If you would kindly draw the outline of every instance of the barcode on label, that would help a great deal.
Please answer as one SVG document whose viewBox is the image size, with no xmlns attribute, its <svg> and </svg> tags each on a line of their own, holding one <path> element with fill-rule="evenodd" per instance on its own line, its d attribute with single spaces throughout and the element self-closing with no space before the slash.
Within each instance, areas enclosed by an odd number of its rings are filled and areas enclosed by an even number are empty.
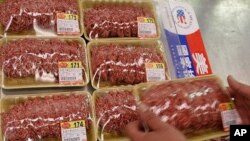
<svg viewBox="0 0 250 141">
<path fill-rule="evenodd" d="M 61 80 L 64 81 L 71 81 L 76 80 L 76 77 L 61 77 Z"/>
<path fill-rule="evenodd" d="M 229 110 L 223 111 L 221 112 L 223 125 L 225 131 L 229 131 L 228 130 L 231 124 L 232 125 L 239 124 L 237 114 L 237 112 L 234 108 L 233 110 Z"/>
<path fill-rule="evenodd" d="M 161 80 L 161 77 L 148 77 L 148 80 L 153 81 L 157 81 Z"/>
<path fill-rule="evenodd" d="M 152 31 L 140 31 L 141 34 L 152 34 Z"/>
<path fill-rule="evenodd" d="M 236 120 L 233 120 L 231 121 L 224 122 L 226 123 L 224 124 L 228 126 L 237 124 Z"/>
<path fill-rule="evenodd" d="M 80 137 L 77 137 L 73 138 L 69 138 L 62 140 L 65 141 L 80 141 Z"/>
<path fill-rule="evenodd" d="M 59 28 L 60 32 L 73 32 L 73 28 L 65 28 L 61 27 Z"/>
</svg>

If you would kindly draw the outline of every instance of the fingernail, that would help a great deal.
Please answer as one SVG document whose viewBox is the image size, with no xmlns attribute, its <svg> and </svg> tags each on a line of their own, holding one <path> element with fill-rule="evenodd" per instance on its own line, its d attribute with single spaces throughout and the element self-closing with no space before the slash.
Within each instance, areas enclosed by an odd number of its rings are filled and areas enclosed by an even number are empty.
<svg viewBox="0 0 250 141">
<path fill-rule="evenodd" d="M 228 78 L 232 80 L 235 80 L 233 76 L 231 75 L 229 75 Z"/>
<path fill-rule="evenodd" d="M 145 112 L 149 109 L 147 105 L 143 104 L 144 103 L 140 102 L 138 104 L 138 109 L 143 112 Z"/>
</svg>

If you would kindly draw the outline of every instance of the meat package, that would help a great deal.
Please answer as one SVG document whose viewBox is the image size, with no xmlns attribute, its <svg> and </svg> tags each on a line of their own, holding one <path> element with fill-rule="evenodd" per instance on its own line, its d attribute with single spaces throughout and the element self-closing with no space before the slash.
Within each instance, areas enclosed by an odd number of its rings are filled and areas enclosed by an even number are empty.
<svg viewBox="0 0 250 141">
<path fill-rule="evenodd" d="M 2 55 L 1 41 L 0 44 L 0 72 L 2 72 L 2 57 L 3 53 Z M 2 87 L 2 73 L 0 73 L 0 87 Z"/>
<path fill-rule="evenodd" d="M 161 42 L 156 40 L 139 40 L 141 41 L 133 40 L 125 40 L 117 41 L 94 41 L 89 43 L 87 49 L 88 47 L 88 54 L 90 65 L 91 71 L 90 71 L 92 86 L 97 89 L 103 87 L 123 85 L 132 85 L 148 81 L 148 74 L 146 70 L 146 64 L 151 63 L 161 63 L 163 67 L 161 74 L 163 81 L 168 79 L 168 70 L 166 62 L 165 54 L 164 53 L 164 49 Z"/>
<path fill-rule="evenodd" d="M 117 88 L 109 88 L 96 90 L 94 93 L 93 100 L 94 98 L 95 111 L 96 121 L 98 133 L 97 136 L 100 141 L 106 140 L 116 140 L 120 139 L 125 138 L 123 134 L 122 135 L 122 131 L 126 125 L 130 122 L 137 120 L 138 116 L 138 115 L 136 111 L 136 100 L 132 92 L 133 88 L 134 87 L 121 87 Z"/>
<path fill-rule="evenodd" d="M 142 34 L 145 34 L 145 38 L 159 38 L 160 35 L 158 27 L 158 24 L 153 4 L 151 0 L 137 1 L 130 0 L 122 1 L 110 1 L 112 0 L 107 1 L 103 0 L 99 1 L 91 0 L 83 0 L 82 4 L 83 8 L 83 15 L 84 33 L 86 38 L 90 40 L 98 38 L 98 39 L 113 38 L 143 38 Z M 146 21 L 150 21 L 150 23 L 148 22 L 140 24 L 141 22 L 139 19 L 143 18 Z"/>
<path fill-rule="evenodd" d="M 87 84 L 89 80 L 88 75 L 88 68 L 85 47 L 86 49 L 85 41 L 80 38 L 31 38 L 27 39 L 23 38 L 3 38 L 1 41 L 2 55 L 3 77 L 3 87 L 7 89 L 8 88 L 19 88 L 38 87 L 73 86 L 82 86 Z M 63 84 L 59 83 L 59 62 L 66 62 L 71 60 L 71 62 L 78 61 L 82 66 L 79 71 L 82 72 L 81 78 L 83 82 L 77 84 L 71 83 L 67 84 Z"/>
<path fill-rule="evenodd" d="M 66 122 L 84 120 L 87 133 L 88 140 L 92 141 L 96 141 L 94 133 L 94 129 L 93 116 L 91 102 L 91 97 L 89 93 L 82 91 L 77 91 L 79 92 L 56 93 L 49 95 L 48 94 L 22 95 L 23 96 L 18 95 L 6 96 L 1 99 L 1 133 L 2 137 L 1 140 L 10 141 L 26 141 L 30 140 L 34 141 L 43 140 L 41 141 L 54 140 L 61 140 L 61 124 Z"/>
<path fill-rule="evenodd" d="M 208 134 L 210 130 L 211 131 L 216 131 L 225 135 L 225 132 L 223 132 L 223 127 L 222 122 L 221 111 L 219 107 L 221 103 L 230 103 L 231 101 L 229 96 L 222 86 L 221 81 L 217 77 L 213 76 L 209 76 L 205 77 L 201 77 L 186 79 L 160 82 L 156 83 L 148 84 L 141 84 L 136 87 L 136 94 L 140 97 L 140 101 L 146 105 L 157 115 L 161 118 L 161 120 L 171 125 L 184 132 L 187 136 L 191 136 L 198 135 L 204 133 Z"/>
<path fill-rule="evenodd" d="M 53 35 L 57 35 L 57 13 L 74 14 L 78 16 L 78 25 L 80 22 L 80 4 L 79 0 L 23 0 L 3 0 L 0 4 L 0 11 L 2 11 L 0 14 L 0 33 L 10 35 L 46 35 L 44 36 Z"/>
</svg>

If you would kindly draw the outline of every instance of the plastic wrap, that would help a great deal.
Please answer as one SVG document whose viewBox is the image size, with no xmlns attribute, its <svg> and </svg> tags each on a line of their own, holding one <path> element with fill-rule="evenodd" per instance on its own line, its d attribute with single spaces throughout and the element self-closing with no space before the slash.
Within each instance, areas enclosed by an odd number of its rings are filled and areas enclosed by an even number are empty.
<svg viewBox="0 0 250 141">
<path fill-rule="evenodd" d="M 61 128 L 60 123 L 72 121 L 84 120 L 87 133 L 87 138 L 91 141 L 96 141 L 94 133 L 94 124 L 90 94 L 86 92 L 70 92 L 66 93 L 56 93 L 52 95 L 45 94 L 35 95 L 24 95 L 6 96 L 2 98 L 1 103 L 1 132 L 2 136 L 1 140 L 8 141 L 15 141 L 20 140 L 24 141 L 30 140 L 35 141 L 40 140 L 44 141 L 53 140 L 61 140 Z"/>
<path fill-rule="evenodd" d="M 134 96 L 132 92 L 132 87 L 120 87 L 118 88 L 100 89 L 94 92 L 94 97 L 93 95 L 95 106 L 95 112 L 97 128 L 98 131 L 97 136 L 100 141 L 117 140 L 125 139 L 124 134 L 123 136 L 122 131 L 126 125 L 130 122 L 137 120 L 138 116 L 137 112 L 136 111 L 136 101 Z"/>
<path fill-rule="evenodd" d="M 140 101 L 150 107 L 153 112 L 160 117 L 162 121 L 166 122 L 174 126 L 185 133 L 189 137 L 195 136 L 200 134 L 205 133 L 209 136 L 209 131 L 218 131 L 218 135 L 224 135 L 228 133 L 224 132 L 223 134 L 223 127 L 222 123 L 221 111 L 219 107 L 221 103 L 227 103 L 231 102 L 230 97 L 223 88 L 220 80 L 213 76 L 206 77 L 169 81 L 161 82 L 154 84 L 142 84 L 136 87 L 136 91 L 139 97 L 140 97 Z M 217 137 L 213 132 L 210 136 Z"/>
<path fill-rule="evenodd" d="M 81 22 L 80 7 L 80 1 L 76 0 L 63 0 L 65 1 L 57 0 L 3 0 L 0 4 L 0 11 L 2 11 L 0 14 L 0 33 L 3 35 L 25 35 L 50 36 L 54 36 L 58 35 L 57 32 L 58 28 L 57 13 L 73 14 L 73 15 L 77 16 L 78 28 L 82 30 Z M 68 33 L 68 35 L 72 35 L 76 33 L 70 33 L 71 29 L 65 29 Z M 75 35 L 81 36 L 81 31 Z"/>
<path fill-rule="evenodd" d="M 90 65 L 91 71 L 91 80 L 93 88 L 99 88 L 111 86 L 126 85 L 131 85 L 149 81 L 165 80 L 169 79 L 168 78 L 168 70 L 166 62 L 164 49 L 160 41 L 154 40 L 142 40 L 138 41 L 126 40 L 121 41 L 96 41 L 88 43 L 88 54 Z M 149 63 L 160 63 L 161 66 L 159 74 L 155 76 L 151 79 L 145 65 Z"/>
<path fill-rule="evenodd" d="M 40 87 L 44 87 L 77 86 L 82 86 L 87 84 L 89 80 L 88 73 L 88 68 L 86 56 L 85 45 L 85 41 L 80 38 L 31 38 L 27 39 L 21 38 L 4 38 L 0 41 L 2 42 L 3 62 L 3 87 L 7 89 L 8 88 L 19 88 Z M 82 66 L 79 71 L 83 74 L 79 76 L 82 81 L 78 83 L 70 82 L 67 84 L 63 84 L 59 82 L 59 76 L 60 74 L 59 67 L 60 69 L 59 62 L 65 62 L 68 61 L 72 62 L 77 61 Z"/>
<path fill-rule="evenodd" d="M 3 60 L 2 56 L 3 58 L 2 46 L 1 48 L 2 45 L 0 41 L 0 72 L 2 72 L 2 58 Z M 0 87 L 2 87 L 2 73 L 0 73 Z M 0 38 L 0 40 L 1 40 L 1 39 Z"/>
<path fill-rule="evenodd" d="M 207 141 L 230 141 L 230 136 L 224 136 L 222 137 L 216 138 L 208 140 L 204 140 Z"/>
<path fill-rule="evenodd" d="M 115 1 L 107 0 L 109 1 L 100 0 L 102 1 L 88 0 L 83 0 L 82 4 L 83 6 L 83 13 L 84 33 L 86 38 L 90 40 L 98 38 L 98 39 L 113 38 L 159 38 L 160 35 L 158 27 L 158 23 L 156 19 L 155 10 L 153 4 L 151 0 L 137 1 L 128 0 L 122 1 Z M 141 30 L 138 30 L 140 25 L 138 18 L 142 17 L 146 19 L 146 24 L 143 24 L 145 28 Z"/>
</svg>

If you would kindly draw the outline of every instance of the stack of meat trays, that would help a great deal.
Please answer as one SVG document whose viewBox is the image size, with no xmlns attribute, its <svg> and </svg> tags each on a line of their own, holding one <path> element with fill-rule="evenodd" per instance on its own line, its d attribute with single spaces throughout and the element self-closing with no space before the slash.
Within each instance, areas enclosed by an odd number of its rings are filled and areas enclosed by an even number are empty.
<svg viewBox="0 0 250 141">
<path fill-rule="evenodd" d="M 81 37 L 83 34 L 83 14 L 81 0 L 2 0 L 0 3 L 0 38 L 0 68 L 1 90 L 1 98 L 0 107 L 1 117 L 0 140 L 11 141 L 17 140 L 24 141 L 30 140 L 35 141 L 40 140 L 44 141 L 75 140 L 85 140 L 96 141 L 94 118 L 92 106 L 92 96 L 85 90 L 89 82 L 89 71 L 86 44 L 85 40 Z M 71 87 L 69 90 L 65 87 Z"/>
<path fill-rule="evenodd" d="M 90 41 L 87 46 L 88 54 L 88 58 L 90 69 L 90 75 L 92 87 L 96 89 L 117 86 L 135 85 L 141 83 L 146 82 L 167 80 L 169 79 L 168 66 L 163 45 L 159 39 L 160 37 L 160 30 L 154 5 L 151 0 L 139 1 L 128 0 L 124 1 L 106 1 L 84 0 L 82 1 L 84 33 L 85 38 Z"/>
</svg>

